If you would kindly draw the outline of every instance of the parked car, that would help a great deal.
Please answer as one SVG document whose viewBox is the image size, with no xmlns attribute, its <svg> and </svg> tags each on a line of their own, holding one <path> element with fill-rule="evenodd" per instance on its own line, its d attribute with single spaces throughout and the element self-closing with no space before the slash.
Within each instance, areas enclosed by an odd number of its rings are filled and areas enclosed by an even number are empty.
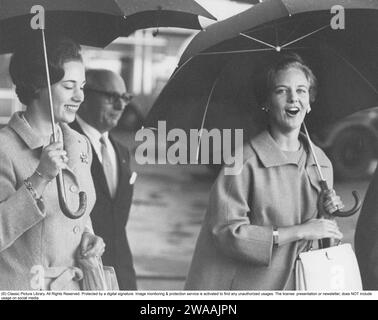
<svg viewBox="0 0 378 320">
<path fill-rule="evenodd" d="M 340 179 L 347 179 L 366 178 L 372 175 L 376 168 L 378 161 L 378 107 L 364 110 L 353 114 L 326 128 L 316 135 L 314 139 L 317 144 L 327 153 L 333 164 L 336 177 Z"/>
</svg>

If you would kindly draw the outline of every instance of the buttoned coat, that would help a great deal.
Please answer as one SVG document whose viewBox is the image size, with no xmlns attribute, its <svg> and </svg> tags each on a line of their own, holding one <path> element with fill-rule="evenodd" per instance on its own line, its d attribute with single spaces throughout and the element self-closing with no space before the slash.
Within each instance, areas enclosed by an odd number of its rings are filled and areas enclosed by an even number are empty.
<svg viewBox="0 0 378 320">
<path fill-rule="evenodd" d="M 301 212 L 301 204 L 307 196 L 316 198 L 311 203 L 317 203 L 317 195 L 320 190 L 319 179 L 313 157 L 308 155 L 307 141 L 301 136 L 307 154 L 305 168 L 311 190 L 303 199 L 303 192 L 298 170 L 298 165 L 287 160 L 269 133 L 266 130 L 243 147 L 244 163 L 239 175 L 226 175 L 221 171 L 211 190 L 208 208 L 197 243 L 185 287 L 188 290 L 273 290 L 294 289 L 293 269 L 298 253 L 303 250 L 308 242 L 304 241 L 293 242 L 279 247 L 273 247 L 273 226 L 284 227 L 297 225 L 316 217 L 318 212 L 316 204 L 307 212 Z M 331 187 L 333 184 L 332 165 L 320 148 L 314 148 L 326 179 Z"/>
<path fill-rule="evenodd" d="M 378 290 L 378 169 L 377 169 L 367 191 L 361 211 L 357 223 L 355 235 L 355 249 L 360 269 L 364 290 Z"/>
<path fill-rule="evenodd" d="M 130 154 L 127 148 L 117 141 L 110 131 L 109 138 L 115 149 L 116 153 L 119 171 L 119 180 L 115 198 L 111 197 L 107 184 L 104 172 L 103 167 L 96 153 L 93 151 L 93 159 L 91 171 L 96 191 L 97 200 L 91 214 L 91 218 L 94 231 L 98 236 L 102 237 L 106 245 L 105 253 L 102 258 L 104 264 L 115 268 L 116 273 L 119 286 L 121 290 L 137 290 L 136 278 L 131 250 L 128 242 L 126 229 L 133 195 L 133 183 L 130 182 L 131 175 L 130 162 Z M 75 121 L 70 126 L 80 133 L 85 134 L 79 124 Z"/>
<path fill-rule="evenodd" d="M 78 195 L 79 191 L 85 191 L 88 199 L 86 212 L 81 218 L 74 220 L 67 218 L 61 211 L 59 206 L 57 188 L 55 179 L 48 184 L 43 194 L 44 208 L 40 207 L 25 186 L 23 181 L 34 173 L 39 163 L 43 145 L 43 141 L 22 118 L 19 113 L 15 113 L 6 127 L 0 130 L 0 290 L 22 290 L 37 289 L 33 286 L 39 281 L 34 277 L 42 275 L 31 274 L 42 265 L 46 277 L 44 285 L 44 289 L 50 289 L 49 285 L 53 279 L 48 279 L 51 270 L 58 270 L 76 266 L 75 257 L 78 248 L 84 231 L 92 232 L 89 214 L 95 202 L 95 192 L 90 172 L 90 167 L 92 159 L 91 150 L 88 140 L 64 124 L 61 125 L 64 147 L 67 152 L 69 169 L 63 170 L 68 206 L 75 211 L 79 204 Z M 69 279 L 58 289 L 71 290 L 79 289 L 78 282 Z"/>
</svg>

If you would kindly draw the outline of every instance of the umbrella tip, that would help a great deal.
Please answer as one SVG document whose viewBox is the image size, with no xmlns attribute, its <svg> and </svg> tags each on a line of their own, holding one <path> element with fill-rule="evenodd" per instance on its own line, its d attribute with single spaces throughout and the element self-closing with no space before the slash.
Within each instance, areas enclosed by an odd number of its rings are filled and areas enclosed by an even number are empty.
<svg viewBox="0 0 378 320">
<path fill-rule="evenodd" d="M 279 46 L 277 46 L 276 49 L 277 52 L 281 52 L 282 48 Z"/>
</svg>

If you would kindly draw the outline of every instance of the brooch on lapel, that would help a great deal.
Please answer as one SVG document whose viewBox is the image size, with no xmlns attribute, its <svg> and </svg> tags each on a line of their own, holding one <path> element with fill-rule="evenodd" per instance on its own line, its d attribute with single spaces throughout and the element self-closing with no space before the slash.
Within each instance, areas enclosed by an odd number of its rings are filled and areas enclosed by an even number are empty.
<svg viewBox="0 0 378 320">
<path fill-rule="evenodd" d="M 88 154 L 83 152 L 80 154 L 80 156 L 81 162 L 87 164 L 89 163 L 88 158 Z"/>
</svg>

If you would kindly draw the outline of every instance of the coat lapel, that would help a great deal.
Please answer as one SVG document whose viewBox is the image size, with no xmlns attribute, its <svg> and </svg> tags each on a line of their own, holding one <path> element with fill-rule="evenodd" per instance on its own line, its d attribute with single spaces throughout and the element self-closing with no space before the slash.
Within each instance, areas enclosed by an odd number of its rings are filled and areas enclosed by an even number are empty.
<svg viewBox="0 0 378 320">
<path fill-rule="evenodd" d="M 100 162 L 96 152 L 95 151 L 91 144 L 92 150 L 92 156 L 93 154 L 91 170 L 93 180 L 94 180 L 96 188 L 100 188 L 102 190 L 102 194 L 109 198 L 110 198 L 110 194 L 106 179 L 101 162 Z M 81 127 L 76 120 L 74 122 L 70 124 L 71 128 L 83 135 L 85 135 L 85 134 Z"/>
<path fill-rule="evenodd" d="M 80 161 L 79 156 L 80 152 L 78 148 L 79 143 L 81 143 L 80 139 L 79 142 L 75 136 L 75 135 L 71 134 L 70 130 L 72 130 L 67 126 L 69 125 L 61 124 L 60 126 L 62 131 L 64 144 L 64 148 L 67 153 L 68 159 L 68 167 L 73 171 L 75 171 L 78 162 Z"/>
</svg>

